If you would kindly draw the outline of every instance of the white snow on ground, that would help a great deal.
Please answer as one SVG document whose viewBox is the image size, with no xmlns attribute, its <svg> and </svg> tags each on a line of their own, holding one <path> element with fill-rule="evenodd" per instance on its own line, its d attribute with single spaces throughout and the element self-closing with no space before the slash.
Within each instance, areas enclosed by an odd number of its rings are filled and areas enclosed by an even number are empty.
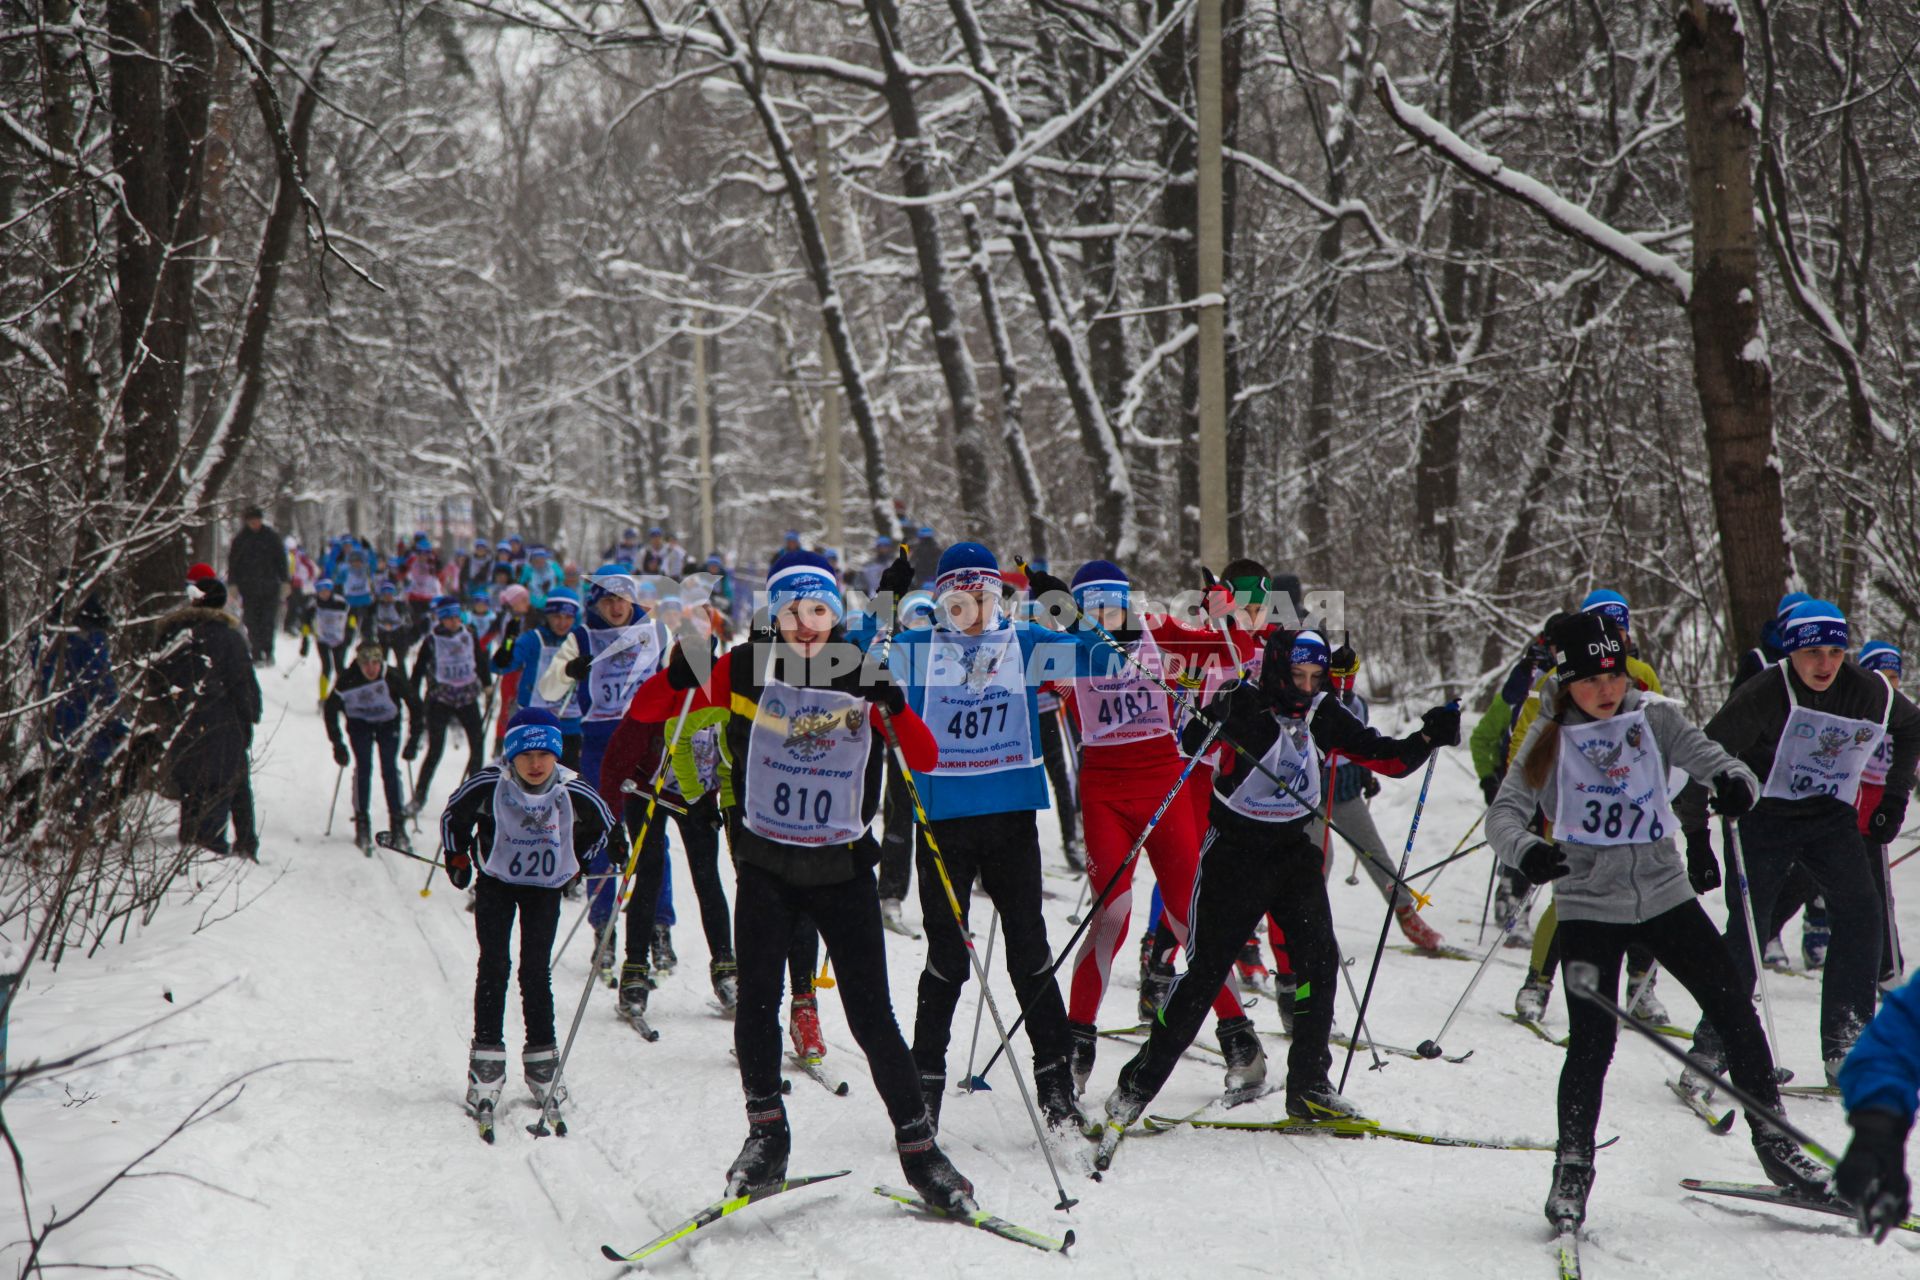
<svg viewBox="0 0 1920 1280">
<path fill-rule="evenodd" d="M 536 1140 L 515 1053 L 497 1147 L 482 1145 L 461 1110 L 475 951 L 470 918 L 444 879 L 423 899 L 420 864 L 352 848 L 345 799 L 331 839 L 320 837 L 333 780 L 307 663 L 290 681 L 265 672 L 270 725 L 286 711 L 257 765 L 264 848 L 248 892 L 282 876 L 254 905 L 194 936 L 199 909 L 173 909 L 126 944 L 34 974 L 11 1019 L 14 1060 L 71 1052 L 207 997 L 133 1042 L 154 1049 L 23 1091 L 7 1115 L 26 1155 L 37 1216 L 68 1209 L 233 1076 L 260 1068 L 230 1107 L 159 1152 L 150 1169 L 175 1175 L 123 1182 L 52 1244 L 51 1261 L 163 1267 L 180 1277 L 605 1276 L 601 1243 L 634 1248 L 714 1198 L 745 1130 L 728 1022 L 712 1011 L 692 883 L 674 857 L 680 967 L 653 999 L 660 1042 L 646 1045 L 612 1015 L 613 993 L 596 988 L 569 1068 L 571 1137 Z M 787 1195 L 715 1225 L 653 1260 L 648 1271 L 689 1277 L 951 1275 L 1178 1275 L 1520 1276 L 1553 1274 L 1542 1205 L 1550 1155 L 1193 1130 L 1128 1140 L 1103 1183 L 1090 1181 L 1087 1145 L 1063 1141 L 1058 1158 L 1077 1207 L 1062 1215 L 1005 1063 L 991 1092 L 947 1098 L 942 1140 L 986 1207 L 1040 1231 L 1079 1233 L 1071 1263 L 955 1225 L 919 1221 L 868 1188 L 901 1181 L 887 1120 L 830 993 L 822 994 L 832 1071 L 853 1083 L 844 1100 L 799 1077 L 790 1100 L 796 1174 L 851 1168 L 852 1177 Z M 1693 1277 L 1914 1275 L 1911 1237 L 1876 1248 L 1841 1219 L 1687 1197 L 1675 1184 L 1684 1176 L 1764 1181 L 1743 1136 L 1713 1137 L 1663 1087 L 1671 1064 L 1631 1037 L 1617 1052 L 1600 1132 L 1622 1138 L 1602 1156 L 1589 1218 L 1588 1274 Z M 1383 1073 L 1357 1058 L 1347 1092 L 1382 1122 L 1461 1135 L 1552 1139 L 1559 1051 L 1501 1018 L 1523 973 L 1523 952 L 1503 952 L 1445 1044 L 1464 1064 L 1393 1059 Z M 1382 1040 L 1411 1046 L 1434 1034 L 1473 971 L 1466 963 L 1387 952 L 1371 1019 Z M 1416 868 L 1445 855 L 1480 811 L 1464 748 L 1440 760 L 1414 859 Z M 1772 977 L 1786 1060 L 1803 1083 L 1819 1080 L 1816 981 Z M 1442 875 L 1430 917 L 1455 943 L 1473 946 L 1488 875 L 1483 854 Z M 1331 883 L 1336 919 L 1362 985 L 1383 908 L 1371 885 L 1345 886 L 1348 857 L 1339 854 Z M 1151 1110 L 1184 1114 L 1219 1089 L 1218 1067 L 1186 1060 Z M 1052 820 L 1043 819 L 1053 940 L 1063 945 L 1078 885 L 1064 873 Z M 909 1025 L 921 946 L 890 938 L 896 1015 Z M 585 930 L 556 965 L 562 1035 L 586 976 Z M 1388 783 L 1374 810 L 1397 853 L 1418 780 Z M 1132 947 L 1118 961 L 1101 1025 L 1134 1022 Z M 1836 1148 L 1847 1134 L 1837 1102 L 1800 1100 L 1794 1117 Z M 1104 1041 L 1088 1099 L 1097 1107 L 1130 1049 Z M 974 1008 L 970 992 L 957 1018 L 950 1076 L 962 1078 Z M 1680 1022 L 1696 1013 L 1675 983 L 1660 992 Z M 0 1209 L 0 1241 L 20 1238 L 17 1202 Z M 1920 938 L 1920 892 L 1902 913 L 1909 938 Z M 520 1047 L 518 996 L 509 997 L 509 1048 Z M 1274 1080 L 1283 1072 L 1284 1041 L 1267 1041 Z M 1002 973 L 994 987 L 1009 1020 L 1016 1003 Z M 1563 1032 L 1566 1009 L 1557 993 L 1549 1022 Z M 1239 1112 L 1281 1114 L 1275 1097 Z M 1251 1013 L 1267 1029 L 1277 1021 L 1263 1001 Z M 443 766 L 437 800 L 458 776 Z"/>
</svg>

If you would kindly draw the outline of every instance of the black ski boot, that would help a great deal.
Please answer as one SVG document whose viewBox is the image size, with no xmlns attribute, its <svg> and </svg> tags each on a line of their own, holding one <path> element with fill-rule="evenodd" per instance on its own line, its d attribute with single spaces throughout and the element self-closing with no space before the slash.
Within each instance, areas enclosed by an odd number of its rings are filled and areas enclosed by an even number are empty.
<svg viewBox="0 0 1920 1280">
<path fill-rule="evenodd" d="M 655 923 L 651 948 L 652 968 L 661 974 L 670 974 L 677 966 L 677 956 L 672 945 L 670 926 L 663 923 Z"/>
<path fill-rule="evenodd" d="M 1755 1154 L 1773 1184 L 1812 1199 L 1824 1201 L 1832 1197 L 1831 1171 L 1811 1159 L 1786 1132 L 1764 1121 L 1752 1120 L 1752 1143 Z"/>
<path fill-rule="evenodd" d="M 1294 1018 L 1297 996 L 1297 979 L 1291 974 L 1281 975 L 1275 974 L 1275 1006 L 1284 1031 L 1290 1038 L 1294 1031 Z"/>
<path fill-rule="evenodd" d="M 1710 1021 L 1702 1017 L 1696 1026 L 1690 1056 L 1701 1061 L 1714 1073 L 1724 1075 L 1727 1068 L 1727 1060 L 1723 1042 Z M 1715 1080 L 1696 1071 L 1691 1065 L 1682 1070 L 1680 1081 L 1683 1088 L 1701 1096 L 1709 1096 L 1717 1087 Z"/>
<path fill-rule="evenodd" d="M 927 1114 L 934 1133 L 937 1135 L 946 1081 L 945 1075 L 922 1071 L 919 1075 L 919 1082 Z"/>
<path fill-rule="evenodd" d="M 1127 1067 L 1123 1067 L 1117 1085 L 1104 1102 L 1104 1111 L 1108 1125 L 1124 1129 L 1137 1121 L 1151 1099 L 1132 1084 L 1131 1062 Z"/>
<path fill-rule="evenodd" d="M 1595 1176 L 1591 1147 L 1570 1147 L 1563 1144 L 1557 1151 L 1551 1188 L 1543 1210 L 1548 1220 L 1559 1232 L 1575 1229 L 1584 1224 L 1586 1205 Z"/>
<path fill-rule="evenodd" d="M 470 1051 L 469 1071 L 466 1104 L 470 1112 L 477 1115 L 482 1108 L 489 1112 L 495 1109 L 503 1089 L 506 1069 L 506 1052 L 504 1046 L 473 1046 Z"/>
<path fill-rule="evenodd" d="M 1037 1100 L 1048 1128 L 1057 1131 L 1064 1131 L 1070 1126 L 1076 1129 L 1084 1128 L 1085 1118 L 1077 1105 L 1068 1062 L 1062 1058 L 1035 1067 L 1034 1078 Z"/>
<path fill-rule="evenodd" d="M 1069 1062 L 1073 1088 L 1076 1095 L 1084 1094 L 1087 1082 L 1094 1065 L 1098 1036 L 1097 1028 L 1092 1024 L 1068 1022 L 1070 1038 Z"/>
<path fill-rule="evenodd" d="M 1290 1079 L 1287 1088 L 1287 1112 L 1292 1118 L 1310 1120 L 1333 1120 L 1360 1117 L 1359 1109 L 1349 1100 L 1339 1093 L 1324 1075 L 1317 1080 L 1297 1087 Z"/>
<path fill-rule="evenodd" d="M 1153 936 L 1149 935 L 1143 949 L 1138 1005 L 1139 1018 L 1144 1025 L 1156 1021 L 1173 985 L 1175 974 L 1170 958 L 1161 958 L 1156 954 Z"/>
<path fill-rule="evenodd" d="M 569 1099 L 564 1083 L 555 1087 L 559 1056 L 557 1046 L 547 1045 L 538 1047 L 529 1047 L 523 1051 L 523 1071 L 526 1083 L 537 1104 L 545 1107 L 550 1097 L 555 1106 L 563 1104 Z"/>
<path fill-rule="evenodd" d="M 1257 1091 L 1266 1079 L 1267 1067 L 1265 1055 L 1250 1019 L 1244 1016 L 1219 1020 L 1216 1030 L 1217 1038 L 1226 1063 L 1224 1088 L 1230 1095 L 1242 1095 Z"/>
<path fill-rule="evenodd" d="M 936 1143 L 931 1120 L 924 1116 L 919 1120 L 897 1131 L 897 1147 L 903 1172 L 910 1186 L 928 1206 L 948 1213 L 967 1214 L 976 1211 L 973 1185 L 958 1172 Z"/>
<path fill-rule="evenodd" d="M 749 1100 L 747 1107 L 749 1135 L 727 1173 L 727 1193 L 729 1197 L 739 1196 L 748 1190 L 785 1180 L 790 1152 L 790 1134 L 783 1102 L 777 1094 L 767 1099 Z"/>
<path fill-rule="evenodd" d="M 371 857 L 374 844 L 370 818 L 366 813 L 355 813 L 354 818 L 354 844 L 367 856 Z"/>
<path fill-rule="evenodd" d="M 714 994 L 724 1013 L 731 1015 L 736 1011 L 738 1002 L 738 974 L 737 963 L 729 957 L 722 959 L 716 959 L 710 962 L 710 978 Z"/>
<path fill-rule="evenodd" d="M 392 846 L 397 851 L 409 853 L 413 852 L 413 847 L 403 824 L 394 828 L 387 833 Z"/>
<path fill-rule="evenodd" d="M 624 1017 L 644 1016 L 647 1010 L 648 998 L 652 985 L 647 967 L 642 963 L 627 961 L 621 965 L 617 1011 Z"/>
</svg>

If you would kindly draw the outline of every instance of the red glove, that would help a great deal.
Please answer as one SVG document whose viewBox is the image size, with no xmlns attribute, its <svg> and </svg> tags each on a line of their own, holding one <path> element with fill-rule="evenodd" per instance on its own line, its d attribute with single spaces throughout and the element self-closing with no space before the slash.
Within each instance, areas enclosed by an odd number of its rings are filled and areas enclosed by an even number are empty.
<svg viewBox="0 0 1920 1280">
<path fill-rule="evenodd" d="M 455 889 L 466 889 L 472 881 L 473 875 L 471 860 L 463 853 L 448 853 L 446 857 L 446 871 L 449 880 Z"/>
</svg>

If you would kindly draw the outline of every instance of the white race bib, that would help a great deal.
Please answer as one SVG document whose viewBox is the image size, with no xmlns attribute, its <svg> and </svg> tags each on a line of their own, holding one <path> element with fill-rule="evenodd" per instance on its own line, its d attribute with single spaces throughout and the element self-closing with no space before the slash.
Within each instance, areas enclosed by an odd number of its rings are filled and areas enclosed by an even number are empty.
<svg viewBox="0 0 1920 1280">
<path fill-rule="evenodd" d="M 435 650 L 435 682 L 439 687 L 451 690 L 463 688 L 477 682 L 476 647 L 472 633 L 464 628 L 450 635 L 436 629 L 432 634 Z"/>
<path fill-rule="evenodd" d="M 1761 791 L 1762 797 L 1792 801 L 1827 795 L 1849 806 L 1855 803 L 1863 776 L 1884 734 L 1892 703 L 1891 685 L 1879 724 L 1815 711 L 1798 705 L 1784 659 L 1779 665 L 1787 687 L 1790 712 L 1775 751 L 1774 760 Z"/>
<path fill-rule="evenodd" d="M 314 616 L 314 634 L 321 644 L 331 648 L 340 646 L 346 639 L 350 611 L 342 605 L 337 607 L 324 604 L 316 605 Z"/>
<path fill-rule="evenodd" d="M 871 735 L 870 708 L 864 699 L 832 690 L 803 689 L 768 680 L 749 736 L 744 820 L 751 831 L 782 844 L 813 846 L 850 843 L 866 829 L 864 795 Z"/>
<path fill-rule="evenodd" d="M 488 876 L 507 882 L 555 889 L 573 878 L 579 868 L 573 845 L 574 809 L 563 783 L 577 775 L 566 767 L 556 767 L 550 783 L 538 794 L 527 792 L 511 773 L 511 765 L 504 765 L 493 795 L 494 832 L 492 845 L 482 863 Z"/>
<path fill-rule="evenodd" d="M 559 700 L 550 700 L 539 694 L 539 682 L 552 661 L 559 646 L 558 642 L 548 644 L 544 631 L 536 631 L 534 635 L 540 651 L 538 661 L 531 675 L 531 683 L 521 686 L 528 689 L 528 707 L 550 711 L 562 720 L 577 716 L 572 689 Z"/>
<path fill-rule="evenodd" d="M 1126 665 L 1113 676 L 1076 678 L 1075 697 L 1084 743 L 1093 746 L 1114 745 L 1174 734 L 1166 693 Z M 1149 671 L 1163 673 L 1159 650 L 1150 632 L 1144 632 L 1133 648 L 1132 657 Z"/>
<path fill-rule="evenodd" d="M 659 629 L 650 622 L 640 621 L 623 628 L 608 627 L 583 631 L 594 654 L 586 681 L 588 704 L 584 718 L 593 722 L 616 720 L 624 716 L 639 686 L 659 668 L 662 652 Z"/>
<path fill-rule="evenodd" d="M 1026 683 L 1017 631 L 1010 626 L 973 636 L 940 630 L 929 646 L 927 681 L 923 717 L 935 737 L 939 752 L 936 774 L 978 775 L 1032 766 L 1034 756 Z"/>
<path fill-rule="evenodd" d="M 1863 784 L 1883 787 L 1889 774 L 1892 758 L 1892 740 L 1890 734 L 1882 733 L 1879 744 L 1862 769 L 1861 780 Z"/>
<path fill-rule="evenodd" d="M 337 690 L 349 719 L 375 723 L 384 723 L 396 719 L 400 711 L 393 698 L 385 676 L 364 684 Z"/>
<path fill-rule="evenodd" d="M 1604 846 L 1652 843 L 1678 830 L 1669 801 L 1668 771 L 1643 711 L 1635 710 L 1596 722 L 1562 726 L 1556 771 L 1557 797 L 1552 834 L 1563 843 Z"/>
<path fill-rule="evenodd" d="M 1308 724 L 1325 694 L 1315 696 L 1305 717 L 1279 721 L 1279 733 L 1261 760 L 1265 773 L 1256 770 L 1225 801 L 1228 810 L 1257 821 L 1281 823 L 1306 818 L 1321 799 L 1321 771 L 1318 765 L 1318 755 Z M 1267 775 L 1271 773 L 1286 784 L 1285 789 Z"/>
</svg>

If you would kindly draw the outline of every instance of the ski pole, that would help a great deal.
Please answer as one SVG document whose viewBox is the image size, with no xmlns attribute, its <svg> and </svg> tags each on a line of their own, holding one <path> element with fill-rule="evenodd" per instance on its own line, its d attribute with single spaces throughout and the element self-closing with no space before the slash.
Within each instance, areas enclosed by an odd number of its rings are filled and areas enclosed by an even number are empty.
<svg viewBox="0 0 1920 1280">
<path fill-rule="evenodd" d="M 1372 1070 L 1384 1070 L 1387 1064 L 1380 1054 L 1364 1022 L 1364 1012 L 1360 1005 L 1359 995 L 1355 988 L 1345 958 L 1340 956 L 1336 943 L 1336 964 L 1349 992 L 1350 1000 L 1356 1008 L 1356 1025 L 1353 1039 L 1357 1040 L 1364 1035 L 1373 1063 Z"/>
<path fill-rule="evenodd" d="M 982 998 L 976 1001 L 976 1015 L 973 1029 L 966 1076 L 966 1088 L 968 1092 L 991 1088 L 984 1079 L 975 1075 L 973 1070 L 977 1057 L 977 1048 L 985 1004 L 984 1000 L 985 988 L 983 984 L 981 991 Z M 997 932 L 998 914 L 997 907 L 990 922 L 989 936 L 984 964 L 990 969 Z"/>
<path fill-rule="evenodd" d="M 837 981 L 831 976 L 831 952 L 824 957 L 821 971 L 813 978 L 813 986 L 817 989 L 832 989 L 837 985 Z"/>
<path fill-rule="evenodd" d="M 616 915 L 610 912 L 606 924 L 597 930 L 594 951 L 595 962 L 589 964 L 587 978 L 547 1095 L 548 1103 L 542 1106 L 540 1118 L 526 1129 L 536 1137 L 549 1136 L 548 1115 L 558 1107 L 552 1100 L 558 1096 L 565 1067 L 598 975 L 597 960 L 608 944 Z M 626 896 L 657 809 L 667 770 L 657 769 L 647 809 L 639 830 L 631 844 L 629 855 L 615 899 L 616 903 Z M 698 686 L 687 690 L 675 722 L 674 731 L 666 749 L 667 758 L 676 749 Z"/>
<path fill-rule="evenodd" d="M 1333 789 L 1337 774 L 1337 751 L 1329 751 L 1327 754 L 1322 792 L 1323 797 L 1327 799 L 1329 815 L 1331 814 Z M 1323 879 L 1330 872 L 1331 827 L 1323 822 L 1321 844 Z M 1356 856 L 1352 871 L 1357 872 L 1358 861 Z"/>
<path fill-rule="evenodd" d="M 879 724 L 906 787 L 928 849 L 981 990 L 981 998 L 992 1017 L 1004 1051 L 1010 1048 L 1009 1034 L 990 991 L 987 971 L 966 927 L 965 917 L 893 726 L 890 713 L 883 706 L 877 708 Z M 1059 1197 L 1055 1208 L 1063 1212 L 1078 1202 L 1067 1195 L 1055 1165 L 1045 1130 L 1025 1079 L 1020 1072 L 1014 1071 L 1016 1082 Z"/>
<path fill-rule="evenodd" d="M 1092 877 L 1088 876 L 1082 880 L 1082 886 L 1074 908 L 1067 916 L 1068 923 L 1078 925 L 1081 921 L 1082 917 L 1080 913 L 1081 906 L 1086 902 L 1089 891 Z"/>
<path fill-rule="evenodd" d="M 1742 847 L 1737 825 L 1734 820 L 1722 815 L 1723 838 L 1727 839 L 1730 857 L 1739 892 L 1742 916 L 1746 929 L 1750 956 L 1765 1018 L 1769 1046 L 1775 1057 L 1775 1073 L 1782 1080 L 1791 1079 L 1791 1072 L 1783 1072 L 1778 1061 L 1782 1043 L 1778 1037 L 1761 950 L 1757 935 Z"/>
<path fill-rule="evenodd" d="M 578 932 L 580 926 L 585 920 L 591 908 L 591 891 L 588 890 L 588 901 L 583 904 L 581 911 L 577 914 L 575 922 L 560 945 L 552 954 L 550 961 L 564 953 L 573 936 Z"/>
<path fill-rule="evenodd" d="M 336 776 L 336 783 L 330 802 L 327 822 L 323 836 L 330 837 L 332 827 L 334 822 L 338 796 L 347 766 L 341 765 Z"/>
<path fill-rule="evenodd" d="M 1443 869 L 1462 854 L 1464 845 L 1480 827 L 1490 809 L 1490 806 L 1477 817 L 1475 821 L 1456 843 L 1448 857 L 1420 872 L 1415 873 L 1409 878 L 1417 880 L 1431 872 L 1436 873 Z M 1437 884 L 1437 874 L 1435 880 L 1425 887 L 1430 894 Z M 1476 843 L 1475 850 L 1481 846 Z"/>
<path fill-rule="evenodd" d="M 1425 875 L 1441 869 L 1447 865 L 1471 855 L 1486 847 L 1491 842 L 1482 840 L 1467 848 L 1409 875 L 1409 880 L 1417 880 Z M 1433 886 L 1430 884 L 1427 889 L 1431 890 Z"/>
<path fill-rule="evenodd" d="M 1501 869 L 1497 855 L 1490 865 L 1486 894 L 1483 903 L 1483 912 L 1476 943 L 1484 942 L 1484 935 L 1489 916 L 1491 902 L 1494 895 L 1495 884 Z"/>
<path fill-rule="evenodd" d="M 1358 874 L 1359 858 L 1357 853 L 1354 854 L 1349 874 L 1345 881 L 1346 884 L 1351 886 L 1359 884 Z"/>
<path fill-rule="evenodd" d="M 1465 990 L 1448 1015 L 1439 1031 L 1432 1039 L 1424 1041 L 1416 1048 L 1422 1058 L 1431 1059 L 1440 1057 L 1443 1051 L 1441 1045 L 1454 1020 L 1471 996 L 1489 967 L 1493 957 L 1502 947 L 1505 937 L 1525 915 L 1534 895 L 1530 890 L 1520 906 L 1502 925 L 1500 932 L 1479 962 Z"/>
<path fill-rule="evenodd" d="M 1905 853 L 1898 858 L 1891 861 L 1889 865 L 1889 869 L 1897 867 L 1917 854 L 1920 854 L 1920 845 L 1917 845 Z"/>
<path fill-rule="evenodd" d="M 1421 788 L 1412 817 L 1400 865 L 1400 882 L 1404 884 L 1404 874 L 1411 856 L 1420 821 L 1438 758 L 1438 751 L 1434 750 L 1429 755 Z M 1387 939 L 1394 917 L 1394 899 L 1390 896 L 1358 1016 L 1363 1019 L 1371 997 Z M 1351 1041 L 1348 1046 L 1339 1089 L 1344 1089 L 1354 1055 L 1354 1048 Z"/>
</svg>

